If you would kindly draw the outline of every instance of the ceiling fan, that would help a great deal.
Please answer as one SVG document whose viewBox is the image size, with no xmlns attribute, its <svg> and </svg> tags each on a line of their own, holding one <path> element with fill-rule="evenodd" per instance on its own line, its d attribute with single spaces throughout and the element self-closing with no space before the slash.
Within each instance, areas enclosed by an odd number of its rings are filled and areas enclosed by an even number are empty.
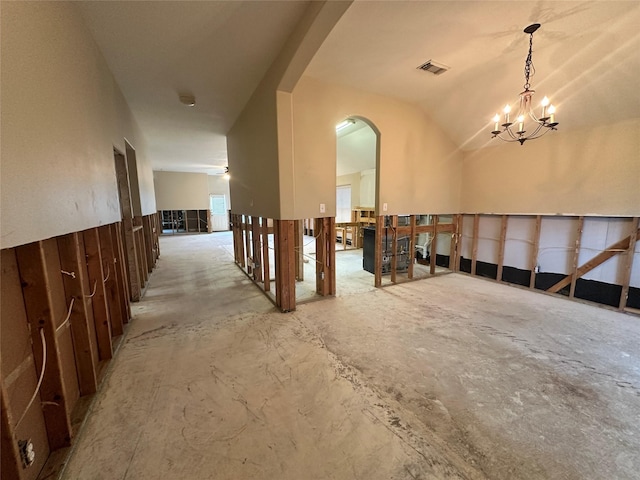
<svg viewBox="0 0 640 480">
<path fill-rule="evenodd" d="M 214 175 L 222 175 L 226 181 L 230 179 L 229 168 L 228 166 L 217 166 L 213 168 L 219 169 L 222 170 L 213 174 Z"/>
</svg>

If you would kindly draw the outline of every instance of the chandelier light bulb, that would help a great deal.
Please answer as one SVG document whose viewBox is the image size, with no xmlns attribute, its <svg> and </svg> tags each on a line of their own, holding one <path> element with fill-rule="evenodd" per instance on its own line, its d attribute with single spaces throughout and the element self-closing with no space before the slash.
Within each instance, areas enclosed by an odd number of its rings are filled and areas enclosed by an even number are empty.
<svg viewBox="0 0 640 480">
<path fill-rule="evenodd" d="M 504 108 L 503 110 L 505 114 L 509 114 L 511 110 L 511 109 L 510 105 L 507 104 Z"/>
<path fill-rule="evenodd" d="M 544 107 L 548 106 L 550 102 L 549 101 L 548 97 L 545 96 L 542 100 L 541 103 L 542 106 Z"/>
<path fill-rule="evenodd" d="M 500 115 L 496 113 L 494 117 L 493 118 L 494 123 L 495 121 L 494 132 L 499 132 L 499 129 Z"/>
<path fill-rule="evenodd" d="M 549 123 L 551 124 L 555 123 L 555 115 L 556 109 L 552 104 L 548 106 L 549 119 Z"/>
</svg>

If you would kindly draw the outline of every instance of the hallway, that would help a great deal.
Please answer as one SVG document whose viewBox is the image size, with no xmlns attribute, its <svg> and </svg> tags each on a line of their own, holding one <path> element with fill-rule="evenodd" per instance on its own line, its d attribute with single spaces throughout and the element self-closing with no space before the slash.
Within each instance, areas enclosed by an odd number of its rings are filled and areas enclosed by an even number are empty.
<svg viewBox="0 0 640 480">
<path fill-rule="evenodd" d="M 640 325 L 635 317 L 456 274 L 300 305 L 294 313 L 279 314 L 262 292 L 234 265 L 230 232 L 205 235 L 161 237 L 161 257 L 142 302 L 132 305 L 134 317 L 63 475 L 64 479 L 298 479 L 557 478 L 636 478 L 640 457 Z"/>
</svg>

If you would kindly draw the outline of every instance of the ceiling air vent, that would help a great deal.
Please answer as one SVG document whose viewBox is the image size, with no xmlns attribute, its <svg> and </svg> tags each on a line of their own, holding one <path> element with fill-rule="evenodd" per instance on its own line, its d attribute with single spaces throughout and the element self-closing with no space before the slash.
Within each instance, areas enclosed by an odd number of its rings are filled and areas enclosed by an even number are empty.
<svg viewBox="0 0 640 480">
<path fill-rule="evenodd" d="M 435 75 L 439 75 L 449 70 L 449 67 L 445 65 L 437 63 L 431 60 L 430 60 L 417 67 L 417 69 L 433 73 Z"/>
</svg>

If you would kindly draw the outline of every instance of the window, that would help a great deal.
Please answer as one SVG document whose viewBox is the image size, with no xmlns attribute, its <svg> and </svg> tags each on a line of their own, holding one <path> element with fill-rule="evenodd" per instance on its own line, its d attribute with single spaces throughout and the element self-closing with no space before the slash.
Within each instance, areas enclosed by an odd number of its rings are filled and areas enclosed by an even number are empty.
<svg viewBox="0 0 640 480">
<path fill-rule="evenodd" d="M 227 213 L 225 197 L 224 195 L 215 195 L 211 194 L 210 197 L 210 210 L 213 215 L 224 215 Z"/>
<path fill-rule="evenodd" d="M 336 190 L 336 222 L 351 222 L 351 185 L 345 185 L 343 186 L 338 186 Z"/>
</svg>

